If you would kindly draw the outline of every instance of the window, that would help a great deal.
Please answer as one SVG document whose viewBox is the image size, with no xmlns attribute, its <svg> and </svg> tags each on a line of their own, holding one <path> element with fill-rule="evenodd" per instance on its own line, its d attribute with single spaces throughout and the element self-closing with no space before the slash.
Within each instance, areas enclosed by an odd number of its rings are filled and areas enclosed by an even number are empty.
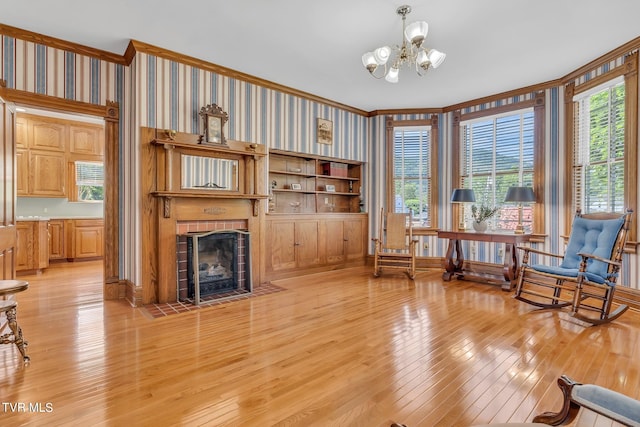
<svg viewBox="0 0 640 427">
<path fill-rule="evenodd" d="M 574 123 L 573 176 L 575 200 L 575 207 L 580 209 L 585 213 L 602 211 L 623 213 L 626 209 L 624 196 L 625 180 L 625 87 L 623 76 L 619 77 L 574 96 Z"/>
<path fill-rule="evenodd" d="M 75 175 L 76 201 L 104 201 L 104 165 L 100 162 L 75 161 Z"/>
<path fill-rule="evenodd" d="M 432 135 L 431 126 L 402 126 L 393 128 L 393 197 L 392 202 L 394 212 L 412 212 L 414 220 L 414 225 L 424 227 L 431 227 L 433 222 L 431 215 L 432 180 L 431 153 L 431 143 Z"/>
<path fill-rule="evenodd" d="M 473 188 L 476 198 L 476 206 L 500 207 L 499 212 L 493 220 L 493 226 L 499 230 L 515 230 L 519 216 L 519 207 L 504 201 L 509 186 L 523 186 L 534 187 L 534 148 L 535 144 L 534 127 L 534 112 L 533 107 L 519 110 L 460 122 L 460 158 L 461 188 Z M 533 213 L 531 204 L 523 207 L 523 223 L 526 229 L 532 230 Z M 464 206 L 466 213 L 465 217 L 469 218 L 470 206 Z"/>
<path fill-rule="evenodd" d="M 638 146 L 637 120 L 638 116 L 638 53 L 624 56 L 624 63 L 613 68 L 602 66 L 587 73 L 590 77 L 571 81 L 565 85 L 566 120 L 565 129 L 566 141 L 565 194 L 569 202 L 565 214 L 565 228 L 570 229 L 576 209 L 580 209 L 584 212 L 599 211 L 609 211 L 622 212 L 629 209 L 637 213 L 638 183 L 638 170 L 637 166 Z M 636 226 L 632 224 L 629 234 L 627 249 L 635 251 Z"/>
</svg>

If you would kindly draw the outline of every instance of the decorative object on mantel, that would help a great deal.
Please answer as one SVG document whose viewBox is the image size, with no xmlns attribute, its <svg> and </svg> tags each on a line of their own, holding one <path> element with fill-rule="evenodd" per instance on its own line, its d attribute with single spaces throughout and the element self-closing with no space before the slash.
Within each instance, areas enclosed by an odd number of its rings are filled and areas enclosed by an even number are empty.
<svg viewBox="0 0 640 427">
<path fill-rule="evenodd" d="M 437 50 L 423 47 L 422 45 L 428 33 L 428 23 L 424 21 L 418 21 L 405 26 L 406 17 L 411 11 L 411 6 L 407 5 L 403 5 L 397 8 L 396 13 L 402 17 L 403 31 L 402 46 L 395 45 L 391 49 L 388 45 L 378 48 L 372 52 L 365 53 L 362 57 L 363 64 L 373 77 L 378 79 L 385 77 L 386 82 L 397 83 L 400 68 L 404 65 L 410 68 L 415 68 L 416 73 L 421 77 L 430 68 L 437 68 L 441 65 L 447 55 Z M 380 75 L 374 74 L 380 65 L 384 65 L 384 72 Z M 390 67 L 386 68 L 392 52 L 395 54 Z"/>
<path fill-rule="evenodd" d="M 325 144 L 330 145 L 333 143 L 333 123 L 327 119 L 317 118 L 317 142 L 321 144 Z"/>
<path fill-rule="evenodd" d="M 514 232 L 516 234 L 524 234 L 525 230 L 523 224 L 523 203 L 531 203 L 535 202 L 535 196 L 531 187 L 525 187 L 513 186 L 509 187 L 505 198 L 505 202 L 516 202 L 518 205 L 518 224 Z"/>
<path fill-rule="evenodd" d="M 170 129 L 165 129 L 165 134 L 169 140 L 174 141 L 177 133 L 176 130 Z"/>
<path fill-rule="evenodd" d="M 485 232 L 487 229 L 487 224 L 486 220 L 494 216 L 498 211 L 500 207 L 495 207 L 491 208 L 484 205 L 480 205 L 479 209 L 476 205 L 472 205 L 471 209 L 472 213 L 473 220 L 473 227 L 475 231 L 480 232 Z"/>
<path fill-rule="evenodd" d="M 204 135 L 201 136 L 200 141 L 201 144 L 208 144 L 220 146 L 226 146 L 227 144 L 224 132 L 224 125 L 228 120 L 228 114 L 222 110 L 223 109 L 216 104 L 210 104 L 202 107 L 199 114 L 202 116 L 204 124 Z"/>
</svg>

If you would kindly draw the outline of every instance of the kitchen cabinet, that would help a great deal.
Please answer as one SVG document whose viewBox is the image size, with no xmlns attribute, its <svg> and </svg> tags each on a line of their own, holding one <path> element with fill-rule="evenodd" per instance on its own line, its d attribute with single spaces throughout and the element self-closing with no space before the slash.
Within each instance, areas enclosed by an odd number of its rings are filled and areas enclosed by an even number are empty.
<svg viewBox="0 0 640 427">
<path fill-rule="evenodd" d="M 73 124 L 69 126 L 70 142 L 70 153 L 72 154 L 90 156 L 100 156 L 104 155 L 104 132 L 102 126 L 89 124 Z"/>
<path fill-rule="evenodd" d="M 73 260 L 81 259 L 98 258 L 103 257 L 104 253 L 104 221 L 101 219 L 74 219 L 73 221 L 69 221 L 70 227 L 71 244 L 68 253 L 68 259 Z"/>
<path fill-rule="evenodd" d="M 16 248 L 16 271 L 21 273 L 37 271 L 49 267 L 49 245 L 48 224 L 48 220 L 35 220 L 33 221 L 16 221 L 16 228 L 17 239 Z"/>
<path fill-rule="evenodd" d="M 29 177 L 28 194 L 32 196 L 45 197 L 66 197 L 65 187 L 66 181 L 65 157 L 64 154 L 53 152 L 30 150 L 29 157 Z"/>
<path fill-rule="evenodd" d="M 78 161 L 90 161 L 97 162 L 102 161 L 104 153 L 104 129 L 102 125 L 24 114 L 16 117 L 17 195 L 21 197 L 50 197 L 69 198 L 67 192 L 73 182 L 68 184 L 67 179 L 75 179 L 69 175 L 68 163 Z"/>
<path fill-rule="evenodd" d="M 61 219 L 53 219 L 49 221 L 49 260 L 57 260 L 66 259 L 66 242 L 67 240 L 65 234 L 65 220 Z"/>
</svg>

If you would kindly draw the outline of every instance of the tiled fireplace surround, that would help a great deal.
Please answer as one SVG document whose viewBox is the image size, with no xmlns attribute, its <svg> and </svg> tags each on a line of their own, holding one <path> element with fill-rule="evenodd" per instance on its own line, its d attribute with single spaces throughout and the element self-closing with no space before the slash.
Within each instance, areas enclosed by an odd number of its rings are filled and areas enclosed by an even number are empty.
<svg viewBox="0 0 640 427">
<path fill-rule="evenodd" d="M 178 236 L 195 232 L 203 232 L 226 230 L 248 230 L 248 220 L 192 220 L 190 221 L 176 221 L 176 235 Z M 186 238 L 177 240 L 177 253 L 178 287 L 178 300 L 183 301 L 188 300 L 187 293 L 188 284 L 187 271 L 187 245 Z M 239 289 L 247 288 L 245 281 L 244 271 L 239 271 L 238 286 Z M 239 252 L 243 254 L 243 248 L 239 248 Z"/>
</svg>

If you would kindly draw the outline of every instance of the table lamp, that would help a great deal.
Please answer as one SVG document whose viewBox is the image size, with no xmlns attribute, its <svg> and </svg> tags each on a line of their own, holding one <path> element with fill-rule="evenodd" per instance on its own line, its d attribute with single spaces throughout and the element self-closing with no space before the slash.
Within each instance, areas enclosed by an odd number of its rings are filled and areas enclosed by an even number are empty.
<svg viewBox="0 0 640 427">
<path fill-rule="evenodd" d="M 516 202 L 518 205 L 518 224 L 515 230 L 515 234 L 524 234 L 523 217 L 523 203 L 528 203 L 535 202 L 535 196 L 531 187 L 525 187 L 513 186 L 508 188 L 505 199 L 505 202 Z"/>
<path fill-rule="evenodd" d="M 474 190 L 472 189 L 459 188 L 453 190 L 451 197 L 451 202 L 456 203 L 472 203 L 476 202 Z M 459 225 L 459 230 L 466 230 L 466 222 L 463 214 L 463 221 Z"/>
</svg>

